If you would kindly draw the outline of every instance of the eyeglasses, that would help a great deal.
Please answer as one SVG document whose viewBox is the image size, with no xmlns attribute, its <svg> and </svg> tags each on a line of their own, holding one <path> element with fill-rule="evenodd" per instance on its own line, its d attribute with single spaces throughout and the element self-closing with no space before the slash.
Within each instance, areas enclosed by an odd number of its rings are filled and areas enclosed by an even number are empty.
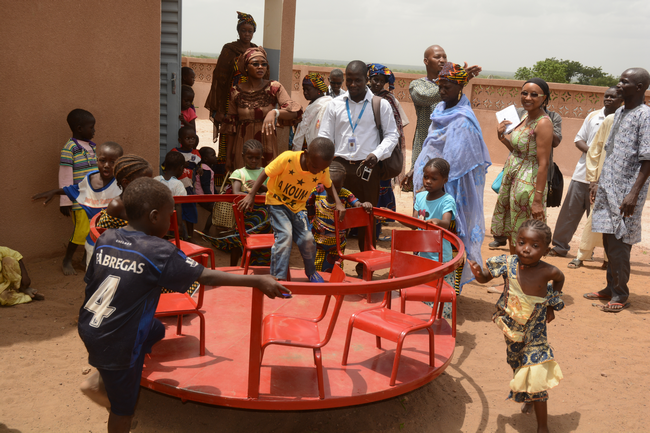
<svg viewBox="0 0 650 433">
<path fill-rule="evenodd" d="M 530 92 L 527 91 L 521 91 L 521 96 L 526 97 L 527 97 L 530 95 L 532 98 L 543 97 L 546 95 L 542 94 L 541 95 L 535 92 L 528 93 Z"/>
<path fill-rule="evenodd" d="M 251 65 L 256 68 L 260 67 L 260 66 L 265 68 L 268 67 L 268 63 L 266 63 L 252 62 Z"/>
<path fill-rule="evenodd" d="M 343 83 L 344 82 L 340 82 L 330 81 L 330 84 L 333 85 L 337 85 L 341 86 Z"/>
</svg>

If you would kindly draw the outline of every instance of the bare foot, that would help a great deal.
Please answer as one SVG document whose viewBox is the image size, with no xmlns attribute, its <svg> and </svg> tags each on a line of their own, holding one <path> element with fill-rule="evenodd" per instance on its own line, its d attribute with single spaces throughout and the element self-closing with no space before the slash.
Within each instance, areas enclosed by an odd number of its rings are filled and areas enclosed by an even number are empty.
<svg viewBox="0 0 650 433">
<path fill-rule="evenodd" d="M 521 407 L 521 412 L 527 415 L 531 414 L 533 411 L 533 404 L 531 403 L 523 403 Z"/>
<path fill-rule="evenodd" d="M 32 298 L 34 300 L 43 300 L 45 299 L 43 295 L 39 293 L 36 289 L 30 287 L 26 288 L 23 288 L 19 290 Z"/>
<path fill-rule="evenodd" d="M 64 276 L 65 275 L 75 275 L 77 274 L 72 265 L 72 261 L 73 260 L 64 258 L 62 264 L 62 268 Z"/>
<path fill-rule="evenodd" d="M 94 402 L 103 407 L 110 408 L 111 404 L 109 400 L 105 389 L 104 384 L 98 371 L 96 371 L 90 376 L 81 384 L 80 388 L 83 393 Z"/>
<path fill-rule="evenodd" d="M 487 290 L 488 293 L 499 294 L 503 293 L 504 287 L 504 286 L 502 283 L 501 285 L 497 285 L 489 287 Z"/>
</svg>

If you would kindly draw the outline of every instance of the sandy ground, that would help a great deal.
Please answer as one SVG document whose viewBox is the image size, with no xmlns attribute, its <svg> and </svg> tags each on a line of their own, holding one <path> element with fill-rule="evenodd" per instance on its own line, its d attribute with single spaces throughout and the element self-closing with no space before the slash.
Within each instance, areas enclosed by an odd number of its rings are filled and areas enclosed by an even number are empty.
<svg viewBox="0 0 650 433">
<path fill-rule="evenodd" d="M 468 284 L 458 302 L 458 327 L 457 346 L 451 365 L 437 380 L 401 397 L 362 406 L 328 410 L 283 413 L 222 408 L 187 402 L 142 389 L 133 427 L 135 433 L 160 432 L 419 432 L 535 432 L 535 417 L 520 414 L 518 404 L 505 400 L 512 373 L 505 361 L 505 346 L 502 335 L 491 321 L 497 295 L 487 293 L 486 286 Z M 556 432 L 647 432 L 650 418 L 644 396 L 649 388 L 646 353 L 650 344 L 649 328 L 650 296 L 648 285 L 650 275 L 647 254 L 650 237 L 644 233 L 644 242 L 632 249 L 631 308 L 618 314 L 606 314 L 599 311 L 581 295 L 605 286 L 605 272 L 600 270 L 602 252 L 597 250 L 595 261 L 575 271 L 566 268 L 579 242 L 580 228 L 574 237 L 569 258 L 548 258 L 566 274 L 565 308 L 549 326 L 549 337 L 566 379 L 551 392 L 548 407 L 550 428 Z M 35 260 L 27 263 L 34 286 L 46 295 L 46 301 L 0 309 L 0 390 L 0 432 L 106 432 L 107 411 L 91 403 L 77 390 L 87 368 L 87 355 L 77 333 L 75 322 L 82 299 L 84 286 L 80 261 L 77 256 L 78 276 L 64 277 L 60 270 L 60 258 Z M 410 213 L 412 195 L 398 193 L 399 211 Z M 486 222 L 489 223 L 496 195 L 486 188 Z M 502 167 L 494 165 L 487 174 L 489 184 Z M 505 252 L 487 250 L 488 237 L 484 244 L 484 258 Z M 217 253 L 218 265 L 226 265 L 228 260 L 225 254 Z M 554 226 L 558 211 L 549 209 L 549 222 Z M 293 265 L 298 267 L 301 261 L 294 250 Z M 646 220 L 650 215 L 650 209 L 645 209 Z M 355 242 L 351 240 L 349 247 L 353 251 Z M 385 241 L 378 247 L 389 248 Z"/>
</svg>

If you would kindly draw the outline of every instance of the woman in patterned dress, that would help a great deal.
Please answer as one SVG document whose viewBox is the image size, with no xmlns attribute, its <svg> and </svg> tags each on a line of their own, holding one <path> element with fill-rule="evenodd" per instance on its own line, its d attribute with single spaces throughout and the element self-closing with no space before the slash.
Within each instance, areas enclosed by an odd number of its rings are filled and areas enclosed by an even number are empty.
<svg viewBox="0 0 650 433">
<path fill-rule="evenodd" d="M 238 16 L 237 28 L 238 40 L 225 44 L 222 49 L 213 73 L 211 88 L 205 103 L 205 107 L 210 112 L 210 117 L 214 124 L 214 142 L 219 141 L 219 150 L 217 154 L 217 164 L 213 167 L 215 174 L 215 185 L 219 187 L 223 183 L 226 172 L 226 135 L 219 136 L 219 129 L 228 111 L 230 92 L 232 85 L 246 79 L 237 69 L 237 58 L 247 50 L 258 46 L 251 41 L 256 30 L 256 23 L 252 16 L 241 12 L 237 12 Z"/>
<path fill-rule="evenodd" d="M 553 125 L 545 109 L 551 96 L 548 84 L 542 79 L 534 78 L 523 84 L 521 95 L 521 103 L 526 113 L 511 133 L 510 138 L 506 137 L 506 128 L 511 122 L 505 120 L 499 124 L 497 131 L 499 140 L 512 152 L 505 163 L 502 183 L 492 219 L 491 232 L 494 236 L 508 236 L 510 252 L 514 255 L 516 235 L 521 224 L 528 219 L 546 220 L 546 212 L 547 176 L 553 137 Z"/>
<path fill-rule="evenodd" d="M 263 144 L 263 166 L 269 164 L 278 154 L 278 148 L 276 126 L 284 126 L 296 124 L 302 115 L 302 106 L 291 99 L 289 94 L 279 82 L 267 79 L 269 66 L 266 52 L 262 47 L 248 49 L 237 61 L 239 71 L 247 77 L 246 81 L 234 85 L 231 90 L 228 114 L 224 120 L 220 132 L 227 136 L 226 165 L 227 172 L 245 166 L 243 155 L 243 143 L 254 138 Z"/>
</svg>

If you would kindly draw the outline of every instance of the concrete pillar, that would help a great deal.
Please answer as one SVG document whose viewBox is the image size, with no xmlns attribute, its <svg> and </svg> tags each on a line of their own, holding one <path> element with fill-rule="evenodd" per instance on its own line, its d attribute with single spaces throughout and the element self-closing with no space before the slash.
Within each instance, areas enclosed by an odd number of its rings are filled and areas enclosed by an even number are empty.
<svg viewBox="0 0 650 433">
<path fill-rule="evenodd" d="M 263 46 L 267 52 L 270 71 L 270 79 L 278 81 L 291 93 L 294 45 L 296 0 L 265 0 Z M 280 153 L 288 149 L 289 133 L 289 128 L 278 128 L 278 149 Z"/>
<path fill-rule="evenodd" d="M 263 46 L 267 52 L 270 66 L 270 79 L 280 81 L 289 92 L 291 90 L 294 47 L 296 0 L 265 0 L 264 30 L 263 39 Z"/>
</svg>

